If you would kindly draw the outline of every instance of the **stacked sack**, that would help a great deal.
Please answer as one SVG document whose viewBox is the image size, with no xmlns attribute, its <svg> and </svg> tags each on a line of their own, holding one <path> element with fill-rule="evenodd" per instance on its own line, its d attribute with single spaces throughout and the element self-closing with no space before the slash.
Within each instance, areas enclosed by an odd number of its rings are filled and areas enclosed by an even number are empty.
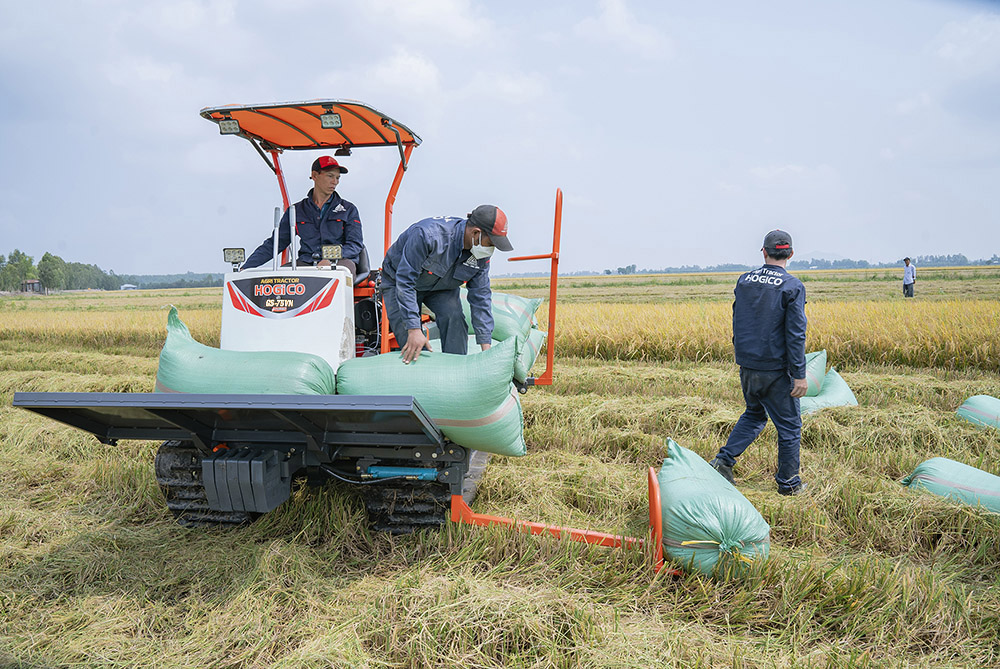
<svg viewBox="0 0 1000 669">
<path fill-rule="evenodd" d="M 337 369 L 336 388 L 338 395 L 412 395 L 449 440 L 463 447 L 509 456 L 523 456 L 527 452 L 523 434 L 524 421 L 518 394 L 511 381 L 517 352 L 517 340 L 509 339 L 475 356 L 460 356 L 425 351 L 409 364 L 404 363 L 399 352 L 347 360 Z"/>
<path fill-rule="evenodd" d="M 516 295 L 493 291 L 492 296 L 492 312 L 494 320 L 494 330 L 492 336 L 493 342 L 500 342 L 515 338 L 518 343 L 518 353 L 515 359 L 513 378 L 522 384 L 528 378 L 531 368 L 544 346 L 547 333 L 538 329 L 535 314 L 543 300 L 524 298 Z M 467 290 L 463 287 L 461 291 L 461 301 L 466 321 L 469 327 L 470 341 L 469 352 L 474 353 L 480 350 L 475 341 L 470 309 L 467 298 Z"/>
<path fill-rule="evenodd" d="M 171 307 L 168 317 L 167 338 L 160 355 L 155 388 L 157 392 L 225 394 L 263 394 L 322 395 L 335 393 L 334 371 L 327 361 L 313 354 L 290 352 L 246 352 L 222 350 L 204 345 L 194 340 L 187 327 L 181 320 L 175 307 Z"/>
<path fill-rule="evenodd" d="M 695 453 L 680 446 L 672 440 L 668 440 L 667 455 L 657 477 L 660 488 L 664 552 L 683 567 L 710 574 L 718 567 L 723 568 L 765 560 L 769 553 L 769 525 L 751 503 L 710 465 Z"/>
<path fill-rule="evenodd" d="M 800 413 L 804 415 L 829 407 L 842 406 L 856 406 L 858 402 L 853 392 L 833 366 L 826 372 L 827 356 L 826 350 L 806 354 L 806 378 L 808 386 L 806 396 L 800 399 Z"/>
</svg>

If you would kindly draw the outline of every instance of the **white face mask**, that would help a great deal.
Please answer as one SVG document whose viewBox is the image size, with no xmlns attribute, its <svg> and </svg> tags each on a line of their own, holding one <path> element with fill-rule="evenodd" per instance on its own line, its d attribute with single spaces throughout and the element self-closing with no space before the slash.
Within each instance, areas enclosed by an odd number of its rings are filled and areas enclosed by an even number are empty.
<svg viewBox="0 0 1000 669">
<path fill-rule="evenodd" d="M 479 243 L 474 243 L 470 249 L 472 256 L 478 259 L 483 259 L 491 256 L 496 248 L 492 246 L 486 247 L 481 245 L 482 237 L 482 233 L 480 233 Z"/>
</svg>

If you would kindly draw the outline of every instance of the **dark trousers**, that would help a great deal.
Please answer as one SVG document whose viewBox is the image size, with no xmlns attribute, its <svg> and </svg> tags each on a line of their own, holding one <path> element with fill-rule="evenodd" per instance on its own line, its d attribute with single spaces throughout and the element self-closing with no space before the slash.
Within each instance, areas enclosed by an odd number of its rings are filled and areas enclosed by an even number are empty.
<svg viewBox="0 0 1000 669">
<path fill-rule="evenodd" d="M 793 398 L 790 393 L 794 383 L 786 370 L 772 371 L 761 371 L 740 367 L 740 379 L 746 405 L 746 409 L 739 419 L 724 447 L 719 452 L 717 457 L 719 461 L 730 466 L 734 465 L 736 460 L 761 433 L 769 416 L 778 431 L 778 468 L 774 477 L 780 490 L 787 490 L 801 483 L 799 475 L 801 427 L 800 403 L 798 398 Z"/>
<path fill-rule="evenodd" d="M 435 322 L 440 332 L 441 350 L 446 353 L 466 355 L 468 350 L 468 328 L 462 308 L 459 288 L 451 290 L 417 292 L 418 305 L 425 305 L 435 314 Z M 400 347 L 404 346 L 408 338 L 408 334 L 396 296 L 395 286 L 382 288 L 385 304 L 387 319 Z"/>
<path fill-rule="evenodd" d="M 903 283 L 903 296 L 911 298 L 914 296 L 914 283 L 908 283 L 910 284 Z"/>
</svg>

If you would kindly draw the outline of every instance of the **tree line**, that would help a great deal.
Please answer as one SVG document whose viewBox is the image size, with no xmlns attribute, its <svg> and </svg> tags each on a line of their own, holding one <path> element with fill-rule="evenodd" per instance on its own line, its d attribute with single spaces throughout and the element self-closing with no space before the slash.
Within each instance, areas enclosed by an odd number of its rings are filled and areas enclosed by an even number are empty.
<svg viewBox="0 0 1000 669">
<path fill-rule="evenodd" d="M 740 264 L 727 263 L 712 266 L 688 265 L 655 269 L 638 269 L 635 264 L 615 269 L 606 269 L 602 272 L 606 275 L 619 274 L 660 274 L 746 271 L 758 267 Z M 864 260 L 843 259 L 839 260 L 812 259 L 808 260 L 791 260 L 788 264 L 789 271 L 812 269 L 878 269 L 897 268 L 903 265 L 902 259 L 887 263 L 870 263 Z M 995 254 L 989 259 L 970 260 L 963 254 L 951 255 L 926 255 L 911 257 L 911 261 L 915 266 L 934 267 L 950 267 L 1000 265 L 1000 256 Z"/>
<path fill-rule="evenodd" d="M 0 291 L 19 291 L 24 280 L 38 279 L 46 290 L 69 290 L 92 289 L 117 290 L 128 284 L 143 288 L 178 288 L 222 285 L 222 276 L 209 274 L 165 275 L 146 277 L 138 275 L 116 275 L 113 270 L 104 271 L 97 265 L 66 261 L 59 256 L 46 252 L 35 266 L 33 257 L 15 248 L 7 257 L 0 255 Z"/>
<path fill-rule="evenodd" d="M 9 291 L 19 291 L 23 280 L 39 279 L 44 287 L 51 289 L 78 289 L 95 288 L 113 290 L 120 288 L 122 281 L 112 273 L 104 272 L 99 266 L 72 262 L 65 262 L 62 258 L 46 252 L 36 266 L 32 257 L 15 248 L 6 258 L 0 254 L 0 290 Z"/>
</svg>

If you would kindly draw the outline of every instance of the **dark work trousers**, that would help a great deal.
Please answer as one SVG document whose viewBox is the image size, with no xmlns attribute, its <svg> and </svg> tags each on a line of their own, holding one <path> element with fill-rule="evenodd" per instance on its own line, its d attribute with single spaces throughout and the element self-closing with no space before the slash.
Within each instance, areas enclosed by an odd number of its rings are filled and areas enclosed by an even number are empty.
<svg viewBox="0 0 1000 669">
<path fill-rule="evenodd" d="M 435 314 L 435 322 L 440 332 L 441 350 L 446 353 L 466 355 L 468 350 L 468 328 L 462 308 L 459 288 L 452 290 L 417 292 L 417 305 L 425 305 Z M 396 287 L 383 287 L 383 296 L 385 303 L 387 319 L 400 347 L 404 346 L 409 335 L 396 297 Z"/>
<path fill-rule="evenodd" d="M 912 298 L 914 295 L 914 283 L 908 283 L 910 284 L 903 283 L 903 293 L 904 297 Z"/>
<path fill-rule="evenodd" d="M 799 398 L 792 398 L 790 393 L 794 384 L 787 370 L 769 371 L 754 370 L 740 367 L 740 379 L 746 405 L 746 409 L 739 419 L 726 443 L 717 456 L 720 462 L 732 466 L 736 460 L 758 436 L 766 424 L 769 416 L 778 431 L 778 466 L 775 477 L 779 490 L 787 490 L 799 484 L 801 421 Z"/>
</svg>

